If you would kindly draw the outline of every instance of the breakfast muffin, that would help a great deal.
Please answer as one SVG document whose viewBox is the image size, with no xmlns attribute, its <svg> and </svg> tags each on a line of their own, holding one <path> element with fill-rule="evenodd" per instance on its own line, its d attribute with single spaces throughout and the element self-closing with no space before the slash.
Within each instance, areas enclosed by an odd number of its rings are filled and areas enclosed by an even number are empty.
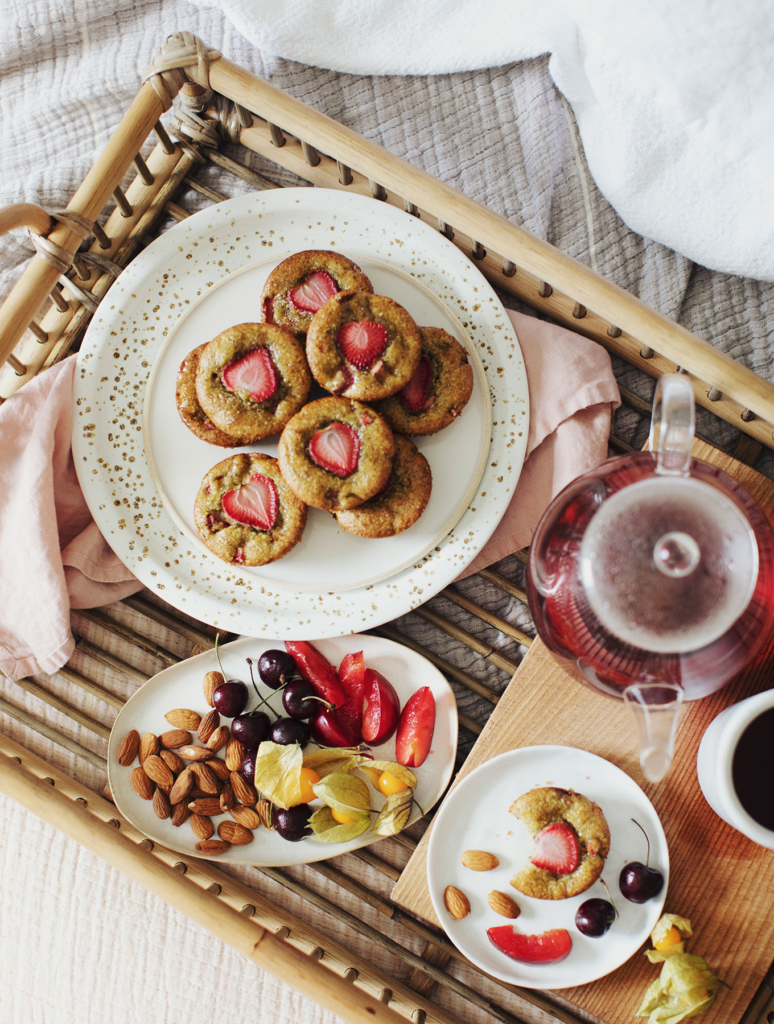
<svg viewBox="0 0 774 1024">
<path fill-rule="evenodd" d="M 335 516 L 339 524 L 345 531 L 367 538 L 385 538 L 394 536 L 408 529 L 420 518 L 429 501 L 432 484 L 432 475 L 428 462 L 411 441 L 399 435 L 394 436 L 395 449 L 392 471 L 384 489 L 372 498 L 357 507 L 336 512 Z"/>
<path fill-rule="evenodd" d="M 232 456 L 214 466 L 204 477 L 195 501 L 194 512 L 195 525 L 202 540 L 213 553 L 226 562 L 248 566 L 263 565 L 283 557 L 302 537 L 308 510 L 283 480 L 277 460 L 267 455 L 256 453 L 240 453 Z"/>
<path fill-rule="evenodd" d="M 473 374 L 465 348 L 451 335 L 441 328 L 423 327 L 421 331 L 421 353 L 418 365 L 411 379 L 400 391 L 378 403 L 378 409 L 395 431 L 411 436 L 433 434 L 449 425 L 458 417 L 471 397 L 473 386 Z"/>
<path fill-rule="evenodd" d="M 342 398 L 327 397 L 308 404 L 289 421 L 280 438 L 278 448 L 279 464 L 284 478 L 298 497 L 309 505 L 330 510 L 347 509 L 361 504 L 381 491 L 387 484 L 392 466 L 394 447 L 392 431 L 378 414 L 368 406 Z"/>
<path fill-rule="evenodd" d="M 196 379 L 196 394 L 203 411 L 221 431 L 238 439 L 238 444 L 248 444 L 280 432 L 288 421 L 306 402 L 311 384 L 311 380 L 302 347 L 290 331 L 280 327 L 257 323 L 245 323 L 228 328 L 207 344 L 201 354 Z"/>
<path fill-rule="evenodd" d="M 206 342 L 193 350 L 182 361 L 177 377 L 176 394 L 177 408 L 182 422 L 196 437 L 211 444 L 227 448 L 240 446 L 243 442 L 218 429 L 201 407 L 196 394 L 195 382 L 201 354 L 206 346 Z"/>
<path fill-rule="evenodd" d="M 590 887 L 601 874 L 609 851 L 610 835 L 606 819 L 600 807 L 584 796 L 570 790 L 547 787 L 534 789 L 520 796 L 510 808 L 510 812 L 525 823 L 536 842 L 536 848 L 528 864 L 512 878 L 510 884 L 525 895 L 539 899 L 564 899 L 577 895 Z"/>
<path fill-rule="evenodd" d="M 421 341 L 418 327 L 406 310 L 391 298 L 354 291 L 345 291 L 334 296 L 315 315 L 307 334 L 306 349 L 308 363 L 314 377 L 321 386 L 335 394 L 364 401 L 372 401 L 386 397 L 400 390 L 410 381 L 419 361 Z"/>
<path fill-rule="evenodd" d="M 292 255 L 277 266 L 270 274 L 264 286 L 261 297 L 261 305 L 263 321 L 286 326 L 302 337 L 306 334 L 314 314 L 332 297 L 339 291 L 350 290 L 371 293 L 373 289 L 370 281 L 355 263 L 337 252 L 324 250 L 309 250 Z"/>
</svg>

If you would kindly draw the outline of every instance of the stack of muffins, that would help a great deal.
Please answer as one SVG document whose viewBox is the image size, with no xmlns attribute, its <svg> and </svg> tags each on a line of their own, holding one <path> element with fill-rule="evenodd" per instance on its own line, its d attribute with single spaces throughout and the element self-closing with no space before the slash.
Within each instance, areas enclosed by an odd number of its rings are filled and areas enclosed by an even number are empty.
<svg viewBox="0 0 774 1024">
<path fill-rule="evenodd" d="M 203 479 L 193 507 L 197 531 L 211 551 L 226 562 L 256 567 L 280 559 L 301 539 L 309 506 L 330 511 L 344 530 L 368 538 L 392 537 L 415 524 L 428 504 L 432 481 L 429 464 L 407 436 L 433 434 L 452 423 L 470 399 L 474 379 L 464 347 L 441 328 L 419 328 L 404 308 L 388 297 L 375 295 L 370 281 L 352 261 L 335 252 L 314 250 L 295 254 L 278 265 L 266 281 L 261 298 L 262 322 L 235 325 L 187 355 L 178 372 L 177 405 L 182 421 L 200 439 L 224 448 L 246 446 L 280 433 L 277 459 L 257 452 L 237 453 L 214 466 Z M 330 395 L 308 402 L 312 378 Z"/>
</svg>

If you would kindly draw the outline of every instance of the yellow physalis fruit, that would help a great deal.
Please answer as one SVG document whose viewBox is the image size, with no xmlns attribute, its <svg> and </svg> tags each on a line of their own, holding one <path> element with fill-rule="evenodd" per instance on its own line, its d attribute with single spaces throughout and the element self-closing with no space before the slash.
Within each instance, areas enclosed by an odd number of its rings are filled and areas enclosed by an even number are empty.
<svg viewBox="0 0 774 1024">
<path fill-rule="evenodd" d="M 302 767 L 300 771 L 300 782 L 301 798 L 299 802 L 303 804 L 308 803 L 316 798 L 312 786 L 321 780 L 317 772 L 310 768 L 306 767 Z"/>
<path fill-rule="evenodd" d="M 331 808 L 331 813 L 334 820 L 341 824 L 349 824 L 355 821 L 356 819 L 336 810 L 337 809 Z"/>
<path fill-rule="evenodd" d="M 681 942 L 681 935 L 677 928 L 673 925 L 666 932 L 663 937 L 654 943 L 654 948 L 657 950 L 663 950 L 668 948 Z"/>
<path fill-rule="evenodd" d="M 393 794 L 410 788 L 406 783 L 388 771 L 384 771 L 380 776 L 378 782 L 378 787 L 382 794 L 388 797 Z"/>
</svg>

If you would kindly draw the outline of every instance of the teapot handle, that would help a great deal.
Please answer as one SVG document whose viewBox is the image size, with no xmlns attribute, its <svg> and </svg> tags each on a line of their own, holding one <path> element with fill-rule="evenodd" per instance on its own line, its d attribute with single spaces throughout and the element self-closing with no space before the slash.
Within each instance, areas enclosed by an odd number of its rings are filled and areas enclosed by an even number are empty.
<svg viewBox="0 0 774 1024">
<path fill-rule="evenodd" d="M 683 374 L 666 374 L 659 379 L 655 391 L 649 439 L 650 450 L 657 456 L 656 474 L 671 476 L 687 476 L 691 459 L 691 450 L 695 432 L 694 398 L 692 384 Z"/>
</svg>

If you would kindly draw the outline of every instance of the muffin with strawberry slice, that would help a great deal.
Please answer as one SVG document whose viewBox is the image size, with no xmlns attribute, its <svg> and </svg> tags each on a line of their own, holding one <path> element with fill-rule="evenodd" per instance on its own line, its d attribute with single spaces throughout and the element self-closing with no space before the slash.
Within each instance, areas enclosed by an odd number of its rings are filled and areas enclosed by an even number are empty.
<svg viewBox="0 0 774 1024">
<path fill-rule="evenodd" d="M 277 460 L 261 453 L 235 454 L 213 467 L 204 477 L 194 504 L 194 520 L 199 535 L 209 549 L 223 561 L 238 565 L 257 566 L 277 560 L 289 552 L 301 540 L 307 517 L 307 509 L 283 479 Z"/>
<path fill-rule="evenodd" d="M 394 436 L 395 450 L 391 474 L 383 490 L 367 501 L 356 507 L 334 513 L 339 525 L 346 531 L 365 538 L 385 538 L 394 536 L 412 527 L 424 512 L 430 497 L 432 486 L 432 474 L 428 462 L 409 439 L 398 434 Z"/>
<path fill-rule="evenodd" d="M 201 354 L 196 375 L 196 396 L 204 412 L 222 432 L 237 439 L 239 445 L 248 444 L 280 432 L 288 421 L 306 402 L 311 384 L 311 379 L 302 347 L 290 331 L 280 327 L 259 323 L 245 323 L 228 328 L 207 344 Z"/>
<path fill-rule="evenodd" d="M 193 350 L 185 357 L 178 372 L 176 391 L 176 403 L 181 420 L 190 431 L 198 438 L 216 446 L 227 448 L 239 447 L 242 442 L 218 429 L 201 407 L 196 394 L 196 376 L 201 355 L 207 345 L 204 343 Z"/>
<path fill-rule="evenodd" d="M 264 322 L 286 326 L 302 337 L 306 334 L 315 313 L 339 291 L 350 290 L 372 293 L 373 289 L 369 279 L 354 262 L 337 252 L 326 250 L 308 250 L 290 256 L 277 266 L 270 274 L 264 286 L 261 297 L 261 306 Z"/>
<path fill-rule="evenodd" d="M 421 331 L 421 355 L 416 369 L 410 380 L 400 391 L 378 403 L 378 409 L 395 431 L 411 436 L 433 434 L 453 423 L 469 401 L 473 387 L 473 373 L 465 348 L 450 334 L 441 328 L 423 327 Z"/>
<path fill-rule="evenodd" d="M 307 334 L 306 349 L 307 359 L 313 376 L 321 386 L 335 394 L 364 401 L 374 401 L 396 393 L 409 383 L 419 362 L 421 342 L 419 330 L 408 312 L 396 302 L 388 297 L 347 290 L 334 296 L 315 314 Z"/>
<path fill-rule="evenodd" d="M 602 872 L 610 845 L 609 827 L 601 808 L 586 797 L 573 791 L 552 787 L 540 787 L 532 790 L 519 797 L 510 808 L 510 812 L 523 821 L 535 840 L 535 849 L 528 864 L 512 878 L 510 884 L 525 895 L 539 899 L 565 899 L 583 892 L 595 882 Z"/>
<path fill-rule="evenodd" d="M 364 404 L 337 397 L 326 397 L 308 404 L 289 421 L 281 435 L 278 447 L 279 464 L 284 478 L 298 497 L 308 505 L 333 511 L 355 507 L 373 497 L 387 485 L 393 461 L 394 445 L 392 430 L 376 412 Z"/>
</svg>

